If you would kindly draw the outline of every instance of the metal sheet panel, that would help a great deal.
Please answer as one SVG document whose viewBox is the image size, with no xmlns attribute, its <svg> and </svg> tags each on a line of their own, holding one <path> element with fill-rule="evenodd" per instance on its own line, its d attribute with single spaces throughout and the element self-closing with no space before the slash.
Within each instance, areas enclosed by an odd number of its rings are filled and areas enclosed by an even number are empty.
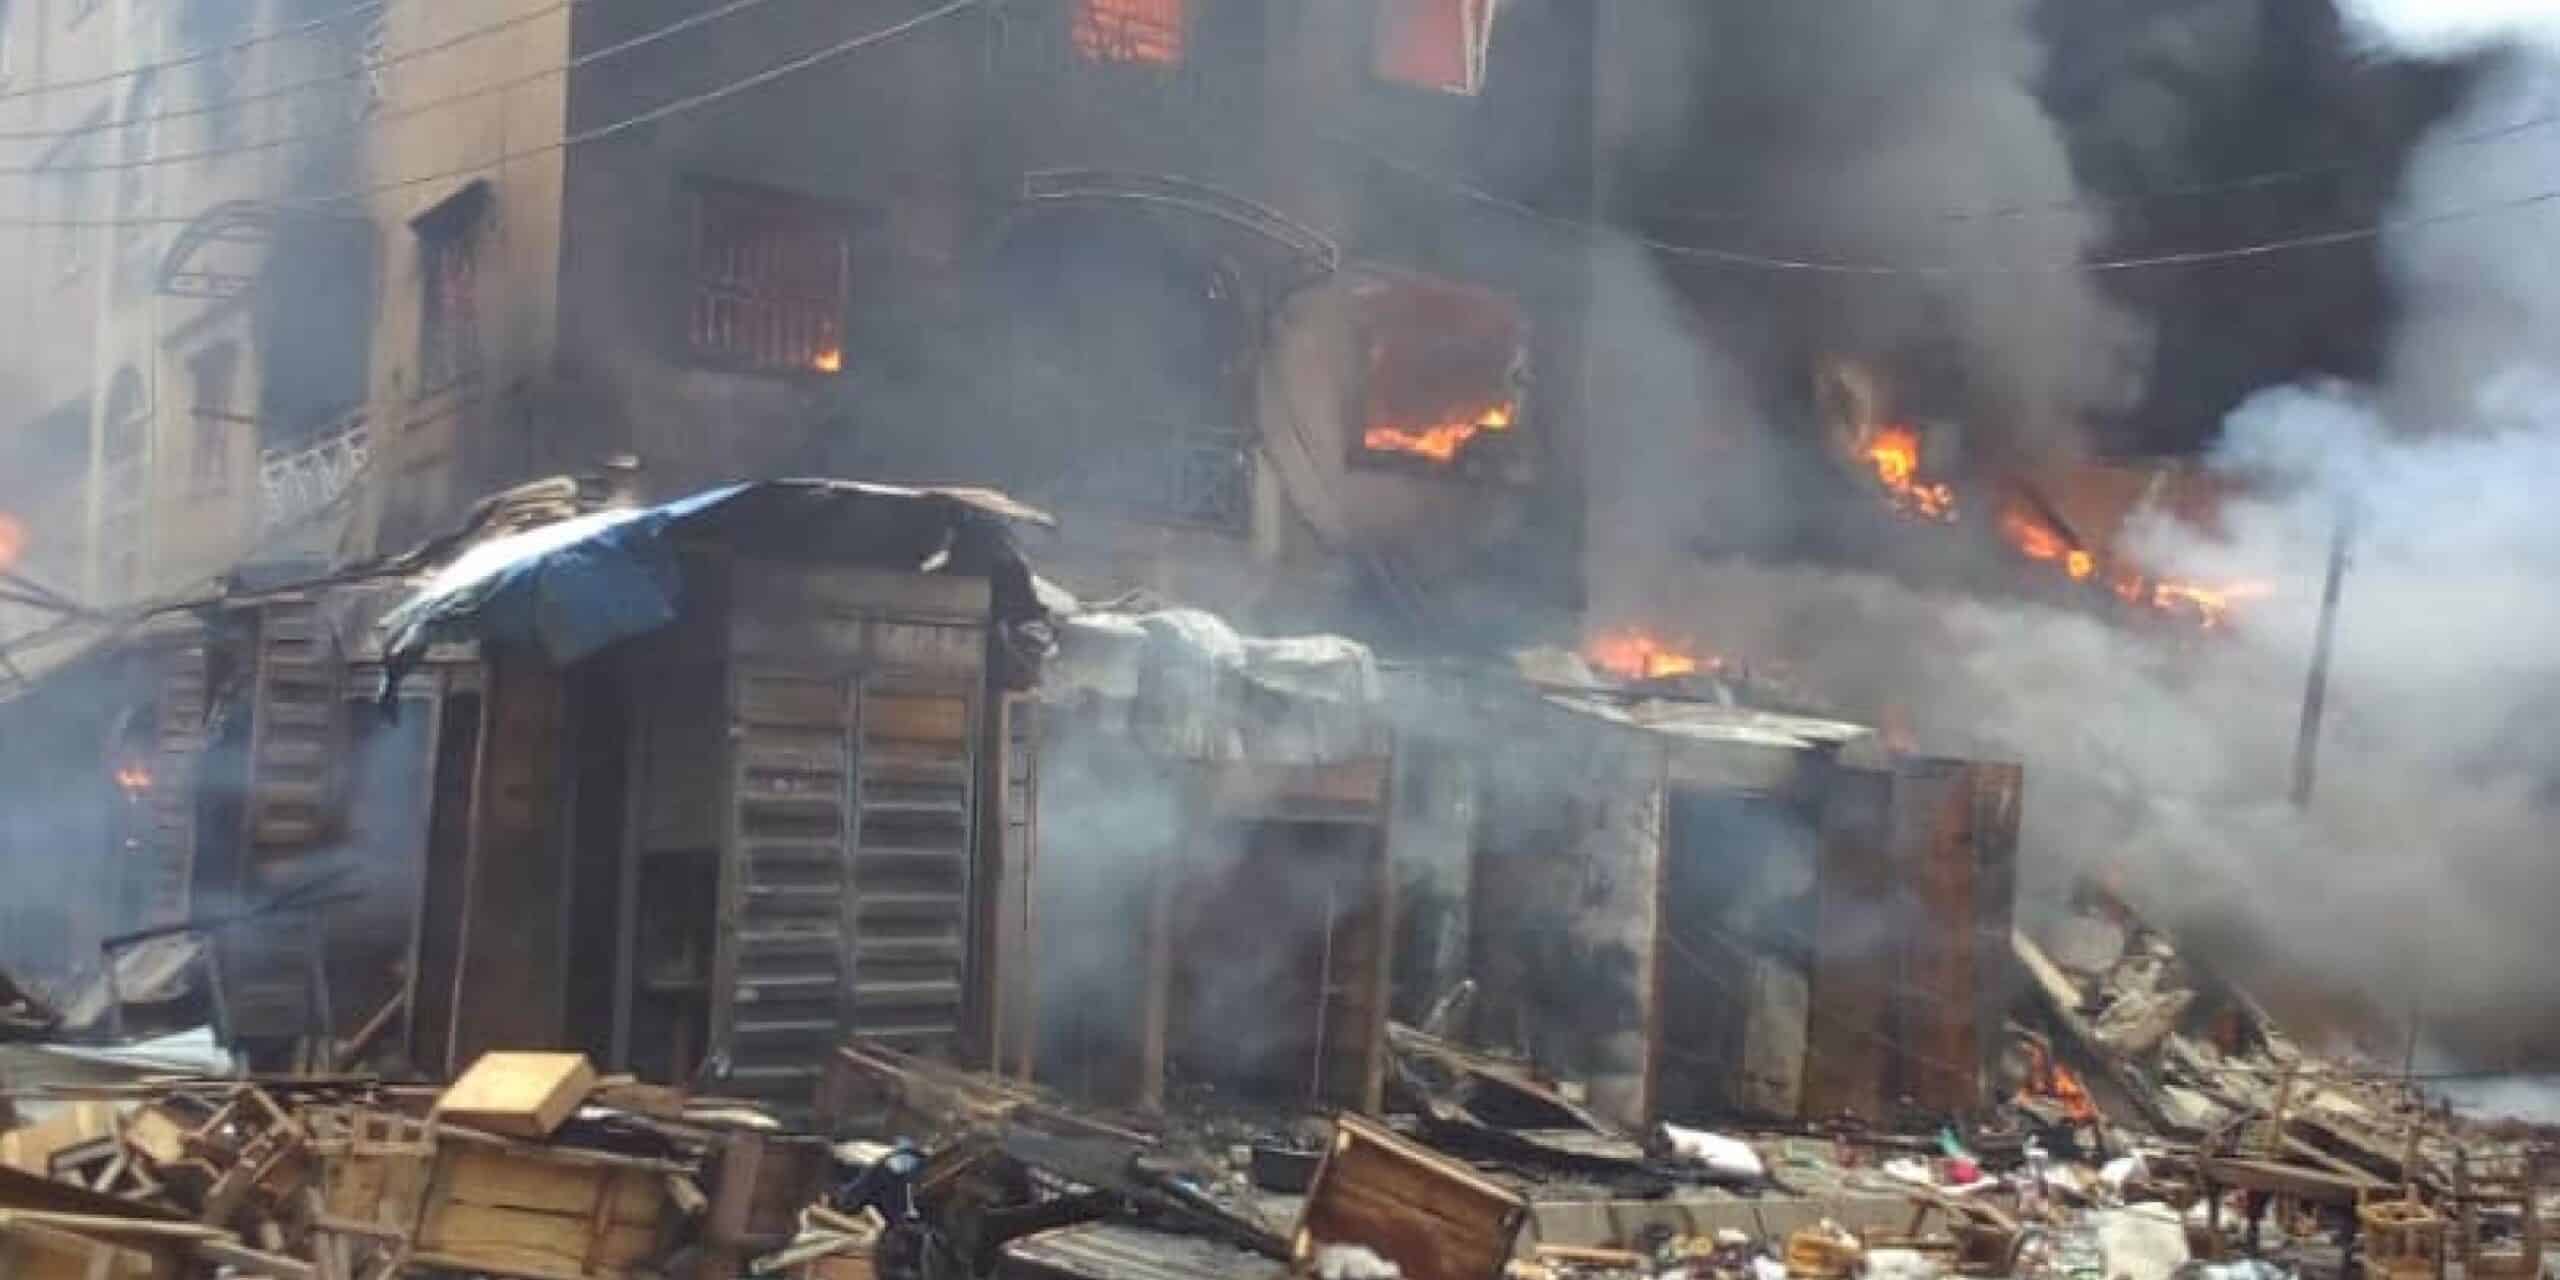
<svg viewBox="0 0 2560 1280">
<path fill-rule="evenodd" d="M 1893 1019 L 1898 1035 L 1900 1093 L 1930 1110 L 1961 1113 L 1974 1109 L 1979 1063 L 1975 978 L 1980 962 L 1975 924 L 1977 874 L 1972 775 L 1958 762 L 1911 760 L 1899 763 L 1894 781 L 1894 842 L 1903 960 Z"/>
<path fill-rule="evenodd" d="M 1973 928 L 1976 969 L 1973 975 L 1977 1038 L 1975 1057 L 1979 1079 L 1975 1094 L 1980 1105 L 1995 1102 L 1990 1093 L 2004 1045 L 2004 1021 L 2018 987 L 2015 953 L 2009 944 L 2017 885 L 2017 846 L 2022 815 L 2023 767 L 2014 764 L 1976 762 L 1970 766 L 1976 868 Z"/>
<path fill-rule="evenodd" d="M 1840 766 L 1834 770 L 1823 798 L 1803 1104 L 1808 1113 L 1827 1116 L 1849 1111 L 1872 1120 L 1884 1120 L 1892 1043 L 1885 1031 L 1898 958 L 1892 870 L 1888 850 L 1892 777 L 1882 773 Z"/>
</svg>

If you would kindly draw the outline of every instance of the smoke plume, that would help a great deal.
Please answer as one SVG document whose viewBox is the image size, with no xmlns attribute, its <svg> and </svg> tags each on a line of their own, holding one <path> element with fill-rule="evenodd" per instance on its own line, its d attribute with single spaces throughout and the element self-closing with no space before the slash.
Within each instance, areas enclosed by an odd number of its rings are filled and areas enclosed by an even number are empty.
<svg viewBox="0 0 2560 1280">
<path fill-rule="evenodd" d="M 2036 448 L 2074 446 L 2083 416 L 2123 404 L 2134 394 L 2144 335 L 2086 276 L 2054 266 L 2084 259 L 2105 235 L 2100 217 L 2074 203 L 2080 193 L 2061 133 L 2035 94 L 2045 51 L 2029 29 L 2029 0 L 1968 0 L 1924 6 L 1868 0 L 1843 4 L 1700 7 L 1709 58 L 1682 185 L 1693 204 L 1749 204 L 1758 247 L 1780 255 L 1889 264 L 1907 271 L 1899 278 L 1788 276 L 1789 302 L 1826 346 L 1956 372 L 1930 391 L 1982 433 Z M 1686 228 L 1730 239 L 1746 229 L 1712 224 Z"/>
<path fill-rule="evenodd" d="M 1906 713 L 1924 748 L 2022 759 L 2028 778 L 2023 855 L 2032 895 L 2084 872 L 2106 875 L 2191 944 L 2268 989 L 2312 994 L 2388 1021 L 2417 1010 L 2449 1053 L 2475 1061 L 2553 1049 L 2513 1030 L 2551 1024 L 2547 906 L 2556 896 L 2547 836 L 2560 793 L 2560 742 L 2548 733 L 2560 663 L 2545 639 L 2560 622 L 2560 531 L 2548 499 L 2560 483 L 2560 285 L 2544 251 L 2560 224 L 2539 204 L 2434 224 L 2425 218 L 2518 200 L 2560 173 L 2560 132 L 2532 131 L 2482 145 L 2479 130 L 2549 111 L 2555 80 L 2541 54 L 2511 54 L 2413 156 L 2383 254 L 2401 306 L 2387 373 L 2377 384 L 2311 383 L 2264 388 L 2225 420 L 2211 463 L 2246 486 L 2210 531 L 2142 514 L 2120 549 L 2156 573 L 2205 582 L 2252 580 L 2267 586 L 2218 633 L 2122 626 L 2076 610 L 1981 599 L 1862 572 L 1811 572 L 1732 560 L 1691 567 L 1680 581 L 1621 585 L 1627 608 L 1640 591 L 1706 644 L 1744 658 L 1784 658 L 1849 709 Z M 2331 537 L 2353 517 L 2315 794 L 2303 811 L 2288 804 L 2295 739 Z"/>
</svg>

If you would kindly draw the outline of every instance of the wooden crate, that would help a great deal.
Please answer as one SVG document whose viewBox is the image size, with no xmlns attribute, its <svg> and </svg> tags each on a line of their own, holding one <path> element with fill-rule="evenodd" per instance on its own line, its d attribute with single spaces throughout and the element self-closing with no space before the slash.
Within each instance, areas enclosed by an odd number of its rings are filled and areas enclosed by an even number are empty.
<svg viewBox="0 0 2560 1280">
<path fill-rule="evenodd" d="M 582 1054 L 522 1052 L 492 1052 L 483 1054 L 436 1104 L 438 1119 L 516 1138 L 542 1138 L 556 1130 L 579 1106 L 596 1083 L 596 1074 Z"/>
<path fill-rule="evenodd" d="M 533 1280 L 623 1280 L 657 1257 L 669 1218 L 666 1176 L 682 1167 L 665 1162 L 513 1143 L 458 1129 L 439 1126 L 433 1168 L 415 1238 L 415 1265 Z"/>
<path fill-rule="evenodd" d="M 1528 1212 L 1525 1201 L 1462 1164 L 1405 1139 L 1380 1124 L 1346 1112 L 1336 1118 L 1334 1139 L 1311 1187 L 1291 1246 L 1295 1261 L 1304 1268 L 1323 1245 L 1364 1245 L 1398 1267 L 1410 1280 L 1492 1280 L 1503 1275 Z"/>
</svg>

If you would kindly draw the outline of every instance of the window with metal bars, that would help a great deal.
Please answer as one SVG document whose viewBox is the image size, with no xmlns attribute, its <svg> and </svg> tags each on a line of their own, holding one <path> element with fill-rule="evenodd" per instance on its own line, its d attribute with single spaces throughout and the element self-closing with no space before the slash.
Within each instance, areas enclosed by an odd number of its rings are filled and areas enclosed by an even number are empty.
<svg viewBox="0 0 2560 1280">
<path fill-rule="evenodd" d="M 1461 95 L 1475 95 L 1482 88 L 1493 20 L 1498 0 L 1378 0 L 1374 30 L 1373 71 L 1381 79 L 1420 88 Z"/>
<path fill-rule="evenodd" d="M 844 367 L 843 324 L 848 301 L 850 254 L 848 219 L 842 210 L 818 201 L 786 193 L 738 185 L 697 183 L 691 193 L 692 284 L 687 337 L 693 357 L 705 364 L 761 372 L 839 373 Z"/>
<path fill-rule="evenodd" d="M 420 244 L 420 295 L 419 390 L 432 391 L 470 380 L 478 374 L 480 357 L 478 279 L 490 197 L 486 183 L 475 182 L 412 223 Z"/>
<path fill-rule="evenodd" d="M 1190 0 L 1075 0 L 1069 31 L 1071 43 L 1080 55 L 1093 61 L 1176 66 L 1185 60 Z"/>
</svg>

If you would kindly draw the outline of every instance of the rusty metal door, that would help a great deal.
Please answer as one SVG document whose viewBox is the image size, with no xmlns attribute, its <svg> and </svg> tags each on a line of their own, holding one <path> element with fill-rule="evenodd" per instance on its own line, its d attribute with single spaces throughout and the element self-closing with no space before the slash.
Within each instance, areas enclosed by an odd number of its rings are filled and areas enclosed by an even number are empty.
<svg viewBox="0 0 2560 1280">
<path fill-rule="evenodd" d="M 854 1033 L 915 1049 L 944 1045 L 961 1031 L 969 985 L 976 754 L 973 699 L 967 690 L 881 675 L 834 674 L 743 660 L 732 667 L 731 819 L 713 1019 L 733 1087 L 756 1096 L 803 1097 L 814 1087 L 828 1052 Z"/>
</svg>

